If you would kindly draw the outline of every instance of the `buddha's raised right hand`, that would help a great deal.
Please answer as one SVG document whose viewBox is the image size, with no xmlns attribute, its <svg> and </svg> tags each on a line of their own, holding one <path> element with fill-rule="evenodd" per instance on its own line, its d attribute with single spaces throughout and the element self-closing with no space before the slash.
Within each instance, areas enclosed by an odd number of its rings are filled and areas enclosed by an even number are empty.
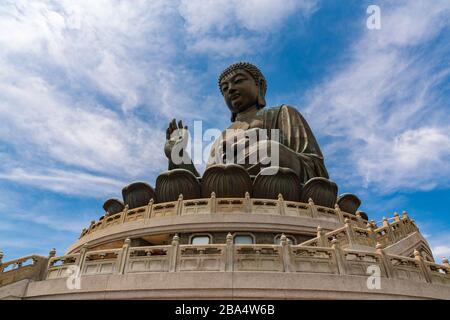
<svg viewBox="0 0 450 320">
<path fill-rule="evenodd" d="M 187 132 L 188 127 L 183 125 L 182 121 L 180 120 L 177 125 L 176 119 L 174 119 L 170 122 L 166 132 L 166 141 L 164 149 L 165 154 L 168 159 L 175 162 L 173 158 L 172 151 L 176 145 L 176 150 L 180 150 L 179 154 L 175 156 L 179 156 L 182 157 L 188 141 L 188 130 Z"/>
</svg>

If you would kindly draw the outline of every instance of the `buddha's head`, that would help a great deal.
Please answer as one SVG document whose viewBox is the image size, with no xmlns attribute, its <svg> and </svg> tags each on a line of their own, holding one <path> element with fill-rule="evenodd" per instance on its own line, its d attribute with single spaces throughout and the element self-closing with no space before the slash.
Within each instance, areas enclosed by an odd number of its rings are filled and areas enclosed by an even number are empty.
<svg viewBox="0 0 450 320">
<path fill-rule="evenodd" d="M 265 106 L 266 81 L 260 70 L 255 66 L 246 62 L 240 62 L 231 65 L 223 71 L 219 78 L 219 87 L 227 105 L 232 113 L 231 121 L 234 122 L 237 114 L 246 110 L 251 107 L 255 106 L 259 109 Z"/>
</svg>

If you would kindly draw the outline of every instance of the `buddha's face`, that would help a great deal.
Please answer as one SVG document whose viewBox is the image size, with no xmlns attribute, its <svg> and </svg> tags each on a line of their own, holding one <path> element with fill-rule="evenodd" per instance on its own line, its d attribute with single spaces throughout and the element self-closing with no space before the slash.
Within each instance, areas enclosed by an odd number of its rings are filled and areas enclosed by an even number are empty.
<svg viewBox="0 0 450 320">
<path fill-rule="evenodd" d="M 226 76 L 220 83 L 220 87 L 227 105 L 233 113 L 239 113 L 257 104 L 258 99 L 259 87 L 255 80 L 250 73 L 242 69 L 238 69 Z"/>
</svg>

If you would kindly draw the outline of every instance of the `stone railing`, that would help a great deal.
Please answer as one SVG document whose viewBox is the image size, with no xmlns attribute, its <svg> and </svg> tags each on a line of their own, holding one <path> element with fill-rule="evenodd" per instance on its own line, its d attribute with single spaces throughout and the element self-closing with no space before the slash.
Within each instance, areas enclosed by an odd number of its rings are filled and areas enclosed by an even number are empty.
<svg viewBox="0 0 450 320">
<path fill-rule="evenodd" d="M 270 199 L 260 199 L 250 198 L 248 194 L 243 198 L 216 198 L 213 192 L 210 198 L 183 200 L 182 195 L 177 201 L 155 204 L 152 199 L 147 206 L 131 209 L 126 208 L 122 212 L 108 216 L 103 217 L 100 221 L 92 221 L 90 225 L 87 229 L 83 229 L 80 238 L 86 235 L 112 226 L 140 220 L 144 222 L 150 219 L 169 216 L 178 216 L 205 214 L 224 213 L 257 214 L 262 214 L 313 218 L 341 223 L 348 219 L 359 226 L 364 227 L 367 222 L 358 215 L 354 215 L 341 211 L 337 205 L 334 209 L 315 205 L 311 199 L 308 203 L 285 201 L 280 194 L 278 200 Z"/>
<path fill-rule="evenodd" d="M 2 263 L 3 254 L 0 251 L 0 286 L 2 286 L 25 279 L 40 280 L 44 277 L 45 270 L 47 266 L 48 258 L 36 255 L 27 256 L 17 259 Z"/>
<path fill-rule="evenodd" d="M 81 276 L 109 274 L 121 274 L 159 272 L 189 272 L 193 271 L 246 272 L 294 272 L 365 276 L 370 275 L 369 268 L 375 266 L 379 268 L 381 277 L 450 285 L 450 265 L 445 258 L 442 265 L 424 261 L 419 252 L 415 250 L 415 257 L 411 258 L 386 254 L 382 245 L 378 243 L 374 252 L 342 248 L 335 237 L 331 242 L 331 247 L 299 245 L 291 245 L 283 234 L 279 245 L 249 244 L 233 244 L 232 235 L 228 234 L 226 244 L 192 245 L 180 245 L 178 235 L 173 238 L 171 245 L 142 247 L 130 247 L 130 242 L 128 238 L 121 249 L 90 251 L 85 246 L 79 256 L 54 257 L 50 259 L 47 279 L 63 278 L 68 276 L 68 266 L 77 265 Z M 62 265 L 55 265 L 54 261 L 63 261 Z"/>
<path fill-rule="evenodd" d="M 384 218 L 381 227 L 372 221 L 368 223 L 366 228 L 362 228 L 357 225 L 353 224 L 350 220 L 346 220 L 344 226 L 338 229 L 325 233 L 323 229 L 319 226 L 317 232 L 317 237 L 311 239 L 302 243 L 301 245 L 314 246 L 321 246 L 330 247 L 333 239 L 336 239 L 341 247 L 346 247 L 354 245 L 359 245 L 373 247 L 378 243 L 386 247 L 406 237 L 418 229 L 413 220 L 411 220 L 405 211 L 401 217 L 395 212 L 393 220 L 390 224 L 388 219 Z"/>
</svg>

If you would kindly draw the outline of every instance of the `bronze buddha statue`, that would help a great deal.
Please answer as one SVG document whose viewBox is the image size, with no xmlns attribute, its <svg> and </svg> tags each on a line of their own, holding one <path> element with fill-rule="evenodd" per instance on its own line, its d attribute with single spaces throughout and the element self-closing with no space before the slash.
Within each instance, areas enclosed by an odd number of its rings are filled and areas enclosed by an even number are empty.
<svg viewBox="0 0 450 320">
<path fill-rule="evenodd" d="M 257 67 L 249 63 L 240 62 L 232 65 L 223 71 L 219 78 L 219 87 L 226 103 L 231 112 L 231 124 L 228 129 L 239 129 L 248 132 L 266 128 L 270 134 L 271 129 L 279 129 L 279 140 L 273 142 L 277 144 L 279 160 L 279 167 L 292 169 L 299 177 L 300 181 L 304 183 L 310 179 L 316 177 L 328 178 L 328 174 L 324 164 L 323 155 L 309 126 L 301 114 L 293 107 L 286 105 L 270 108 L 266 108 L 265 94 L 267 86 L 264 76 Z M 177 125 L 174 118 L 167 129 L 167 139 L 165 150 L 169 160 L 169 170 L 177 168 L 186 169 L 199 176 L 197 171 L 191 161 L 184 155 L 189 160 L 182 163 L 176 166 L 170 159 L 172 148 L 183 139 L 178 137 L 171 138 L 173 131 L 184 128 L 181 121 Z M 261 158 L 255 163 L 249 163 L 248 159 L 251 158 L 253 152 L 258 152 L 262 148 L 270 148 L 271 144 L 258 141 L 256 145 L 245 145 L 243 166 L 251 176 L 256 176 L 267 164 L 261 165 Z M 225 161 L 225 152 L 221 149 L 226 143 L 225 139 L 234 139 L 234 137 L 226 137 L 225 130 L 221 137 L 216 140 L 211 149 L 208 167 Z M 234 148 L 239 142 L 230 143 Z M 216 155 L 221 150 L 220 156 Z"/>
<path fill-rule="evenodd" d="M 230 198 L 281 199 L 298 202 L 313 202 L 318 205 L 333 208 L 337 202 L 354 215 L 361 202 L 355 195 L 345 194 L 337 199 L 337 185 L 329 179 L 321 150 L 307 122 L 296 109 L 288 105 L 266 108 L 265 96 L 267 87 L 266 81 L 260 70 L 250 63 L 240 62 L 227 67 L 219 77 L 219 88 L 231 113 L 231 124 L 213 143 L 205 172 L 201 177 L 186 151 L 188 132 L 182 121 L 171 120 L 166 132 L 165 153 L 169 161 L 168 170 L 158 176 L 155 189 L 145 183 L 137 182 L 125 187 L 122 193 L 125 205 L 129 208 L 140 206 L 148 202 L 162 203 L 185 199 L 195 199 L 211 197 Z M 113 210 L 108 201 L 107 212 Z"/>
</svg>

